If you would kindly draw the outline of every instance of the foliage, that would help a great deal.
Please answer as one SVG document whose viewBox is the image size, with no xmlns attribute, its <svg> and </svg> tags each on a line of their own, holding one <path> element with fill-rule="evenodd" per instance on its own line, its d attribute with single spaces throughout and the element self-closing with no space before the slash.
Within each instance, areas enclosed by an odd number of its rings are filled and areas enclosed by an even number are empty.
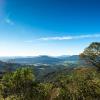
<svg viewBox="0 0 100 100">
<path fill-rule="evenodd" d="M 87 62 L 98 68 L 99 71 L 100 69 L 100 43 L 98 42 L 92 42 L 94 43 L 90 44 L 91 45 L 84 50 L 84 52 L 79 56 Z"/>
<path fill-rule="evenodd" d="M 6 100 L 99 100 L 100 96 L 100 73 L 95 70 L 97 69 L 92 68 L 88 68 L 82 67 L 84 68 L 78 68 L 74 69 L 71 73 L 67 74 L 56 75 L 59 76 L 55 78 L 57 78 L 55 82 L 50 83 L 44 82 L 46 83 L 36 82 L 35 79 L 32 69 L 28 68 L 25 68 L 19 69 L 12 73 L 9 73 L 3 76 L 0 86 L 1 93 L 1 97 L 6 98 L 8 99 Z"/>
<path fill-rule="evenodd" d="M 12 95 L 16 97 L 17 98 L 19 98 L 23 100 L 25 98 L 26 99 L 27 97 L 27 100 L 31 100 L 30 99 L 33 95 L 33 90 L 32 92 L 33 85 L 35 78 L 31 69 L 27 68 L 21 68 L 23 69 L 19 69 L 12 73 L 8 73 L 5 75 L 3 77 L 1 83 L 2 81 L 2 92 L 1 92 L 4 98 L 6 98 L 8 96 L 12 96 Z"/>
<path fill-rule="evenodd" d="M 71 74 L 66 76 L 67 77 L 63 76 L 62 75 L 62 79 L 61 76 L 59 80 L 60 86 L 58 87 L 61 87 L 61 90 L 58 100 L 99 100 L 100 96 L 100 74 L 98 73 L 94 70 L 90 68 L 89 69 L 87 68 L 78 68 L 80 69 L 75 69 Z"/>
</svg>

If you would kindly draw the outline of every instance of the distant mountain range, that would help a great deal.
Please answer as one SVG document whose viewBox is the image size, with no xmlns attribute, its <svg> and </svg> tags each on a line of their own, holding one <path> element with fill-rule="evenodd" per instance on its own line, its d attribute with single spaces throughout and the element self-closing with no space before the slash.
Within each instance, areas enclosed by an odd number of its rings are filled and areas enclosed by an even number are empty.
<svg viewBox="0 0 100 100">
<path fill-rule="evenodd" d="M 26 64 L 39 64 L 37 65 L 41 64 L 39 65 L 44 64 L 51 64 L 49 65 L 53 64 L 62 63 L 66 61 L 67 62 L 77 62 L 79 60 L 79 56 L 78 55 L 68 56 L 67 55 L 55 57 L 48 56 L 42 55 L 43 56 L 29 57 L 10 57 L 12 58 L 9 57 L 5 58 L 7 57 L 3 58 L 5 57 L 1 58 L 0 59 L 0 60 L 5 62 L 12 63 Z"/>
<path fill-rule="evenodd" d="M 64 56 L 54 57 L 48 56 L 42 55 L 44 56 L 28 57 L 4 57 L 2 58 L 1 56 L 0 61 L 0 70 L 1 74 L 3 72 L 16 70 L 18 68 L 22 67 L 26 67 L 28 66 L 33 68 L 37 79 L 39 80 L 44 79 L 44 77 L 48 78 L 52 80 L 53 78 L 52 79 L 52 74 L 56 75 L 57 74 L 61 71 L 64 73 L 64 72 L 67 73 L 71 71 L 69 70 L 73 70 L 72 69 L 82 65 L 84 64 L 79 63 L 79 55 L 68 56 Z"/>
<path fill-rule="evenodd" d="M 0 72 L 3 71 L 7 70 L 8 71 L 9 70 L 10 71 L 14 70 L 22 65 L 15 63 L 9 63 L 1 61 L 0 62 Z"/>
</svg>

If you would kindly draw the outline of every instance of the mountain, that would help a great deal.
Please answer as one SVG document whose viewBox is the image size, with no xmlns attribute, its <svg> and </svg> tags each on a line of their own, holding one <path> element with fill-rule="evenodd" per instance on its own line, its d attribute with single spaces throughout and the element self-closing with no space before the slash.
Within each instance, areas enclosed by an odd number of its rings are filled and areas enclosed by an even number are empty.
<svg viewBox="0 0 100 100">
<path fill-rule="evenodd" d="M 63 56 L 59 56 L 58 58 L 63 60 L 70 61 L 78 61 L 79 59 L 79 55 L 75 55 L 69 56 L 65 55 Z"/>
<path fill-rule="evenodd" d="M 27 57 L 19 58 L 9 59 L 8 62 L 13 63 L 27 64 L 53 64 L 61 61 L 59 60 L 61 59 L 57 58 L 48 56 L 37 56 L 35 57 Z"/>
<path fill-rule="evenodd" d="M 0 61 L 0 72 L 3 71 L 12 71 L 21 66 L 20 64 L 14 63 L 9 63 Z"/>
<path fill-rule="evenodd" d="M 29 57 L 18 57 L 6 60 L 6 62 L 14 63 L 27 64 L 37 64 L 37 65 L 41 64 L 39 65 L 44 64 L 50 64 L 48 65 L 55 64 L 59 64 L 60 62 L 60 64 L 66 61 L 67 62 L 68 61 L 69 62 L 73 61 L 77 62 L 79 60 L 79 56 L 78 55 L 68 56 L 62 56 L 54 57 L 48 56 L 42 55 L 44 56 Z"/>
<path fill-rule="evenodd" d="M 9 58 L 4 58 L 2 59 L 6 62 L 0 61 L 0 69 L 1 73 L 3 71 L 12 71 L 18 68 L 23 67 L 28 67 L 26 66 L 33 68 L 37 79 L 40 80 L 44 78 L 45 77 L 51 79 L 52 79 L 52 75 L 50 74 L 55 74 L 55 75 L 59 73 L 59 71 L 61 71 L 62 69 L 62 71 L 66 70 L 67 72 L 68 74 L 68 72 L 71 68 L 75 68 L 81 65 L 82 64 L 77 63 L 79 59 L 79 56 L 78 55 L 68 56 L 64 56 L 54 57 L 48 56 L 42 55 L 44 56 L 28 57 L 12 57 L 11 59 Z M 49 77 L 46 77 L 47 76 Z"/>
</svg>

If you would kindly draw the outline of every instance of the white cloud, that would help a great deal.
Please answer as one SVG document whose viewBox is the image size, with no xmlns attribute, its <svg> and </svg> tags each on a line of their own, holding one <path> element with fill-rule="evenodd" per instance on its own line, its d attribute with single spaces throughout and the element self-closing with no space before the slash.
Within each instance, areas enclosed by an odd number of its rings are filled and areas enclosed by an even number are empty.
<svg viewBox="0 0 100 100">
<path fill-rule="evenodd" d="M 67 36 L 55 37 L 45 37 L 38 39 L 41 40 L 45 40 L 43 41 L 52 40 L 69 40 L 78 39 L 91 38 L 99 38 L 100 36 L 100 34 L 91 34 L 89 35 L 84 35 L 72 36 Z"/>
</svg>

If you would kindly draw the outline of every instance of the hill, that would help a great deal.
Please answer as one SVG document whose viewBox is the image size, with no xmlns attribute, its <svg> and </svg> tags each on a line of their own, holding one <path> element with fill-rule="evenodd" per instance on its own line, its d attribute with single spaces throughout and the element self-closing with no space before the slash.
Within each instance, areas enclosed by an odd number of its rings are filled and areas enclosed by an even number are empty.
<svg viewBox="0 0 100 100">
<path fill-rule="evenodd" d="M 66 61 L 67 62 L 77 62 L 79 60 L 79 56 L 78 55 L 68 56 L 62 56 L 54 57 L 43 55 L 43 56 L 29 57 L 20 57 L 8 58 L 5 60 L 6 59 L 2 59 L 0 60 L 12 63 L 26 64 L 34 64 L 38 65 L 45 64 L 51 65 L 52 64 L 59 64 L 60 62 L 60 64 Z"/>
</svg>

